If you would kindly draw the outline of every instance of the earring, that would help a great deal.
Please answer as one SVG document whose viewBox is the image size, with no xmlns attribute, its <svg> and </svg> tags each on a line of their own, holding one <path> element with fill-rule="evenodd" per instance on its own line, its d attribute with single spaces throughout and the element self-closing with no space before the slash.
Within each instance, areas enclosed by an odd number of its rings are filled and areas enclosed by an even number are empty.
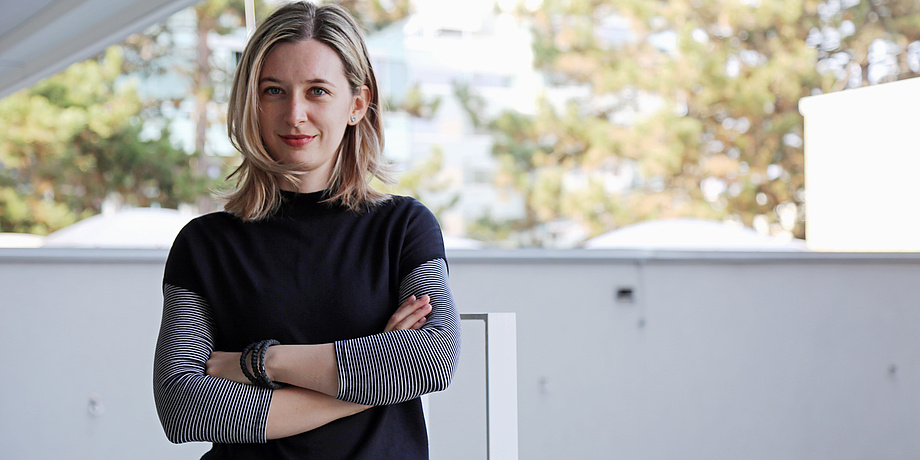
<svg viewBox="0 0 920 460">
<path fill-rule="evenodd" d="M 350 121 L 352 124 L 356 123 L 357 120 L 355 116 L 351 116 L 350 119 Z"/>
</svg>

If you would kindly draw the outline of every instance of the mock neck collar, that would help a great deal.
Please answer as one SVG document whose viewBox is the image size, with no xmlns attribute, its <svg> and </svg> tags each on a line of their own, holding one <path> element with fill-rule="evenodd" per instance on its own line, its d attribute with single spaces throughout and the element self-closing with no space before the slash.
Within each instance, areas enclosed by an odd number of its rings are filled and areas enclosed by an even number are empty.
<svg viewBox="0 0 920 460">
<path fill-rule="evenodd" d="M 330 197 L 329 192 L 325 190 L 315 192 L 303 193 L 291 191 L 281 190 L 281 204 L 279 208 L 279 215 L 286 216 L 295 216 L 323 214 L 336 211 L 342 208 L 339 205 L 325 201 Z"/>
</svg>

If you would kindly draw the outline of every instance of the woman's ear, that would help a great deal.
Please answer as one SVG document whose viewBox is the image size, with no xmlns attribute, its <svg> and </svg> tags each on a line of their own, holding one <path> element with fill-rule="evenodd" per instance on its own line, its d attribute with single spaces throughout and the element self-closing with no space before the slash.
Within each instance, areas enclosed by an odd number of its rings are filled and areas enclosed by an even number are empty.
<svg viewBox="0 0 920 460">
<path fill-rule="evenodd" d="M 369 107 L 370 101 L 370 89 L 364 84 L 360 89 L 357 95 L 354 96 L 352 111 L 349 120 L 349 125 L 357 125 L 364 117 Z"/>
</svg>

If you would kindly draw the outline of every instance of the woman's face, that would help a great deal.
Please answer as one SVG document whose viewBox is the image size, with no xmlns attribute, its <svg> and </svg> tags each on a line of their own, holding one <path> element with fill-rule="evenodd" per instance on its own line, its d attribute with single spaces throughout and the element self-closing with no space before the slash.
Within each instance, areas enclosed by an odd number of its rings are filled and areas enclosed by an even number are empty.
<svg viewBox="0 0 920 460">
<path fill-rule="evenodd" d="M 299 164 L 304 166 L 307 172 L 301 179 L 298 192 L 318 192 L 326 188 L 335 163 L 336 152 L 348 124 L 356 124 L 366 112 L 369 91 L 365 85 L 358 94 L 354 95 L 346 77 L 341 59 L 330 47 L 314 39 L 275 45 L 266 57 L 259 78 L 259 98 L 260 108 L 258 116 L 262 142 L 273 159 L 284 164 Z"/>
</svg>

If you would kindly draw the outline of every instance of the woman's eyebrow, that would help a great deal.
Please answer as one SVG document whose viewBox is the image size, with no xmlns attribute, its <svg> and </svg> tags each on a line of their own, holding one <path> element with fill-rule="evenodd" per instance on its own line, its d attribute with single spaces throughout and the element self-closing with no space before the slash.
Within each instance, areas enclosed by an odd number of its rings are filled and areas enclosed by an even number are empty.
<svg viewBox="0 0 920 460">
<path fill-rule="evenodd" d="M 320 78 L 316 78 L 310 79 L 304 81 L 303 83 L 310 84 L 318 84 L 330 86 L 334 87 L 335 85 L 331 82 L 327 80 Z M 282 84 L 284 82 L 278 78 L 272 77 L 264 77 L 259 79 L 259 84 L 268 83 Z"/>
<path fill-rule="evenodd" d="M 259 84 L 268 83 L 272 83 L 281 84 L 282 82 L 281 80 L 273 77 L 263 77 L 259 79 Z"/>
<path fill-rule="evenodd" d="M 334 87 L 335 85 L 330 81 L 320 78 L 315 78 L 313 79 L 309 79 L 304 81 L 303 83 L 310 84 L 312 85 L 315 84 Z"/>
</svg>

